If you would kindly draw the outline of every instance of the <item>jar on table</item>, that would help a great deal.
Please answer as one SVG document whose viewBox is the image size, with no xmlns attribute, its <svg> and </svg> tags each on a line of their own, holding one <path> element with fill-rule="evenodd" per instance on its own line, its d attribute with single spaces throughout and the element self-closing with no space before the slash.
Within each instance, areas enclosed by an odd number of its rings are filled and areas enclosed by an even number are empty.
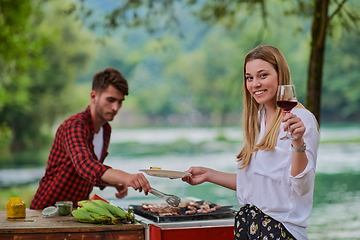
<svg viewBox="0 0 360 240">
<path fill-rule="evenodd" d="M 21 218 L 25 218 L 26 216 L 26 206 L 21 197 L 11 197 L 9 200 L 9 201 L 6 206 L 6 214 L 7 218 L 12 219 Z"/>
<path fill-rule="evenodd" d="M 71 201 L 57 201 L 55 205 L 58 209 L 58 215 L 61 216 L 67 216 L 71 214 L 73 207 L 73 202 Z"/>
</svg>

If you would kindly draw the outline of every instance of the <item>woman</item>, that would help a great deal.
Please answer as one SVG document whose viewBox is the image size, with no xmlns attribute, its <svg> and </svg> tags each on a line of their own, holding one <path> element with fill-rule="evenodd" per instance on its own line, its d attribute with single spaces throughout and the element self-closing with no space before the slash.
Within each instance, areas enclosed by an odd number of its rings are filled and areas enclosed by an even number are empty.
<svg viewBox="0 0 360 240">
<path fill-rule="evenodd" d="M 243 206 L 235 217 L 235 239 L 307 239 L 306 227 L 308 226 L 307 219 L 311 215 L 318 143 L 319 139 L 318 125 L 314 116 L 299 103 L 290 113 L 284 114 L 276 104 L 277 85 L 287 85 L 291 84 L 289 67 L 284 56 L 276 47 L 265 45 L 255 48 L 246 55 L 244 63 L 244 110 L 243 119 L 244 145 L 238 156 L 238 168 L 236 174 L 226 173 L 203 167 L 192 167 L 186 171 L 193 175 L 182 179 L 192 185 L 196 185 L 205 182 L 211 182 L 237 191 L 238 200 Z M 285 135 L 287 130 L 295 138 L 292 140 L 278 140 Z"/>
</svg>

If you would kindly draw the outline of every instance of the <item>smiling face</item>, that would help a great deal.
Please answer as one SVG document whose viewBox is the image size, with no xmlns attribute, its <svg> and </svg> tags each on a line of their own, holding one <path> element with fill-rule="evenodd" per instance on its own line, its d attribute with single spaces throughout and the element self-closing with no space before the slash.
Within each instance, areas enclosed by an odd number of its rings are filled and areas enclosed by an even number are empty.
<svg viewBox="0 0 360 240">
<path fill-rule="evenodd" d="M 247 62 L 245 66 L 245 75 L 246 87 L 251 96 L 255 99 L 257 103 L 266 105 L 264 107 L 272 107 L 276 106 L 275 100 L 277 91 L 278 83 L 278 72 L 274 69 L 273 65 L 268 62 L 261 59 L 254 59 Z"/>
</svg>

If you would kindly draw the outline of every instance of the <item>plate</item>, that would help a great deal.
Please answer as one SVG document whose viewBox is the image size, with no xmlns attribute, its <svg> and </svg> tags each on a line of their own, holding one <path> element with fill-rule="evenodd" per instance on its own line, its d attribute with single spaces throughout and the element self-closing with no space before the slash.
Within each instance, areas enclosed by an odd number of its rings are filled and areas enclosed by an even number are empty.
<svg viewBox="0 0 360 240">
<path fill-rule="evenodd" d="M 151 176 L 161 177 L 166 178 L 172 178 L 172 179 L 185 177 L 186 176 L 190 176 L 191 174 L 186 172 L 169 170 L 157 169 L 140 169 L 139 171 L 145 172 L 147 174 Z"/>
</svg>

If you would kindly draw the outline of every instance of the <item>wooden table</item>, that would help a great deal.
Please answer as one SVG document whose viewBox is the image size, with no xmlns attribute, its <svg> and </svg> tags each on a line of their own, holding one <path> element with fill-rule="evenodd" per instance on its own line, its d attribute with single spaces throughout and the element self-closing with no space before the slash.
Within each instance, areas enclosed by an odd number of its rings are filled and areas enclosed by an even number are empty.
<svg viewBox="0 0 360 240">
<path fill-rule="evenodd" d="M 77 222 L 75 218 L 71 216 L 56 216 L 43 218 L 40 210 L 27 210 L 25 219 L 19 219 L 11 220 L 6 218 L 6 211 L 0 211 L 0 240 L 40 240 L 44 239 L 59 240 L 74 240 L 78 239 L 85 240 L 95 240 L 99 239 L 114 240 L 145 240 L 145 227 L 141 224 L 108 225 L 102 225 Z"/>
</svg>

